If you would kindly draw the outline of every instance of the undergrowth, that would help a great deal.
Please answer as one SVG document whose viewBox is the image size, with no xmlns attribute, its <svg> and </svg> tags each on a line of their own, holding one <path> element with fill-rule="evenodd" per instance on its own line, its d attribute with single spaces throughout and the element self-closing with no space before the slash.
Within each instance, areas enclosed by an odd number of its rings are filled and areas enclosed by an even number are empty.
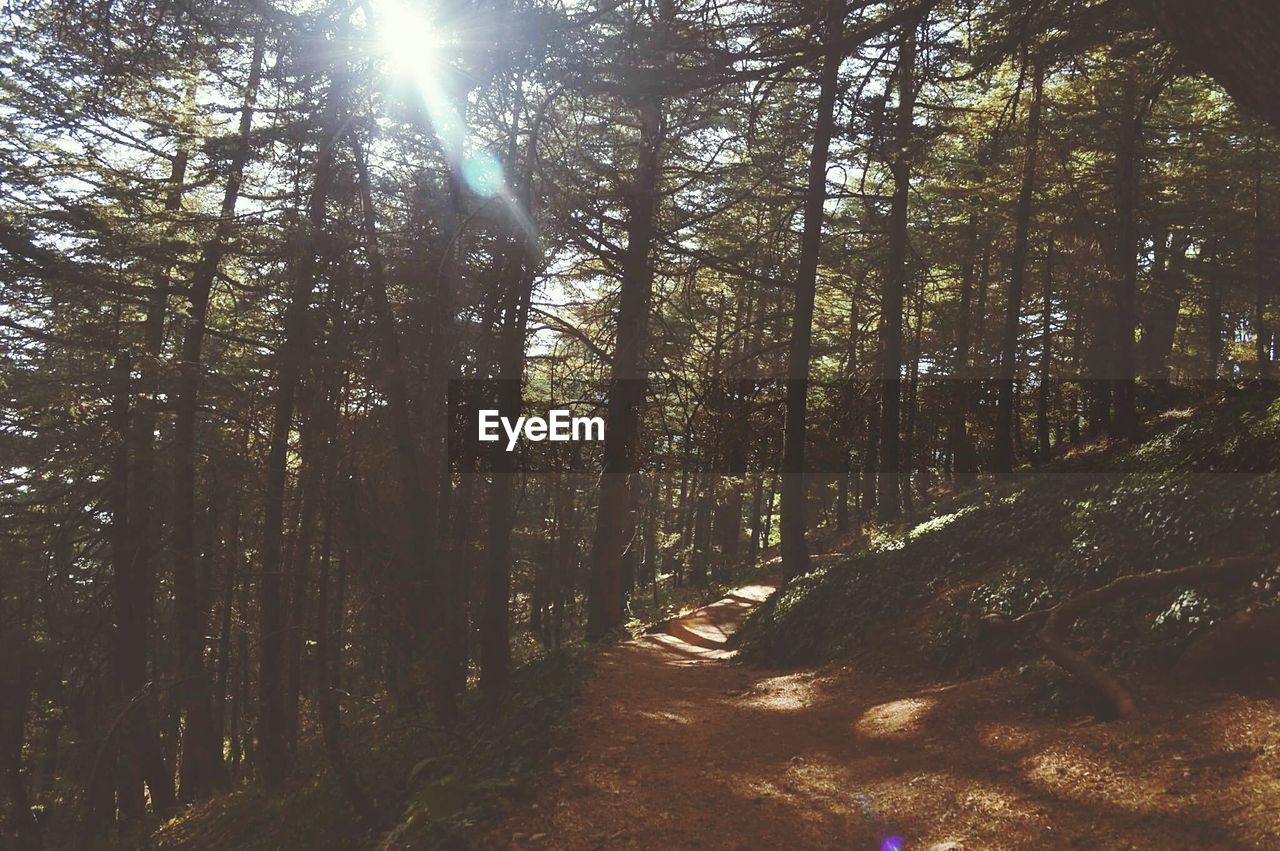
<svg viewBox="0 0 1280 851">
<path fill-rule="evenodd" d="M 1075 458 L 1001 482 L 985 481 L 932 508 L 930 515 L 913 524 L 874 530 L 863 548 L 821 561 L 813 572 L 788 584 L 747 620 L 741 635 L 741 660 L 755 664 L 789 666 L 821 663 L 844 655 L 873 632 L 906 618 L 924 618 L 929 636 L 924 655 L 943 673 L 964 673 L 1009 662 L 1007 636 L 993 636 L 981 627 L 981 615 L 989 611 L 1014 616 L 1130 573 L 1177 567 L 1203 558 L 1245 552 L 1278 539 L 1280 513 L 1280 401 L 1239 396 L 1229 402 L 1166 421 L 1150 439 L 1124 453 Z M 1173 656 L 1193 635 L 1244 605 L 1274 602 L 1275 587 L 1262 576 L 1254 587 L 1226 597 L 1181 588 L 1167 595 L 1130 600 L 1081 624 L 1097 649 L 1123 665 L 1150 664 Z"/>
<path fill-rule="evenodd" d="M 590 655 L 576 646 L 528 663 L 515 672 L 509 696 L 498 710 L 485 710 L 478 694 L 470 693 L 462 708 L 460 724 L 448 733 L 419 718 L 369 720 L 348 734 L 347 754 L 363 786 L 395 826 L 386 836 L 376 836 L 361 828 L 344 799 L 315 742 L 308 747 L 296 774 L 309 779 L 278 797 L 249 786 L 215 798 L 171 820 L 154 833 L 151 841 L 160 848 L 219 848 L 258 849 L 463 848 L 467 832 L 488 813 L 499 798 L 518 792 L 546 760 L 557 731 L 575 701 L 589 664 Z"/>
</svg>

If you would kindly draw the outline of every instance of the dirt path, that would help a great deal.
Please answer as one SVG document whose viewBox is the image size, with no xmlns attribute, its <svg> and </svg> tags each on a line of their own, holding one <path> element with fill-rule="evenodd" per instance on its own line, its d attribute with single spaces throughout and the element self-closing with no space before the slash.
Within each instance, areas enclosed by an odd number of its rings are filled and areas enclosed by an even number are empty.
<svg viewBox="0 0 1280 851">
<path fill-rule="evenodd" d="M 732 665 L 726 641 L 744 615 L 773 589 L 771 581 L 738 589 L 719 601 L 669 625 L 666 632 L 618 645 L 605 653 L 567 732 L 564 756 L 529 799 L 510 802 L 504 818 L 477 843 L 483 848 L 710 848 L 979 849 L 1006 848 L 1280 848 L 1280 711 L 1274 701 L 1220 696 L 1197 705 L 1171 704 L 1140 719 L 1107 725 L 1048 718 L 1029 704 L 1028 686 L 1007 674 L 950 685 L 926 682 L 903 671 L 880 671 L 876 660 L 890 657 L 871 648 L 846 664 L 817 671 L 769 672 Z"/>
</svg>

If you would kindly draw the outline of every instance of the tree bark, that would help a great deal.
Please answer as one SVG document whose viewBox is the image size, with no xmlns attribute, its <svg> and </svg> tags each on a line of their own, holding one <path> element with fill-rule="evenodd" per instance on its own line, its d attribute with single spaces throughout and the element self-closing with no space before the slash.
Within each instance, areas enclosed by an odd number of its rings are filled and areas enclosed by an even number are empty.
<svg viewBox="0 0 1280 851">
<path fill-rule="evenodd" d="M 922 286 L 917 286 L 914 296 L 916 313 L 909 358 L 908 395 L 903 425 L 902 458 L 902 507 L 907 512 L 914 511 L 913 481 L 916 465 L 917 448 L 916 443 L 916 423 L 918 414 L 920 371 L 921 341 L 923 330 L 924 295 Z"/>
<path fill-rule="evenodd" d="M 334 520 L 333 503 L 331 499 L 324 523 L 322 548 L 319 564 L 316 622 L 317 681 L 318 711 L 323 745 L 325 753 L 343 796 L 366 829 L 378 832 L 386 829 L 386 821 L 373 801 L 365 791 L 348 759 L 342 743 L 341 719 L 337 688 L 332 678 L 332 670 L 341 663 L 341 629 L 333 629 L 330 624 L 330 571 Z"/>
<path fill-rule="evenodd" d="M 1129 71 L 1123 83 L 1122 108 L 1117 167 L 1117 232 L 1115 258 L 1120 265 L 1117 296 L 1114 391 L 1113 396 L 1112 436 L 1124 439 L 1137 438 L 1138 426 L 1135 398 L 1136 350 L 1138 251 L 1137 217 L 1139 156 L 1142 127 L 1137 101 L 1137 83 L 1134 71 Z"/>
<path fill-rule="evenodd" d="M 165 320 L 171 283 L 169 267 L 158 269 L 153 277 L 144 322 L 143 356 L 135 360 L 138 373 L 136 400 L 129 429 L 128 491 L 127 510 L 128 518 L 127 563 L 115 564 L 115 603 L 118 609 L 116 664 L 120 700 L 128 700 L 146 685 L 151 625 L 154 541 L 160 536 L 154 501 L 155 459 L 155 432 L 158 418 L 156 397 L 159 387 L 159 362 L 163 354 Z M 164 756 L 152 706 L 149 702 L 138 706 L 128 723 L 119 758 L 128 765 L 129 783 L 145 782 L 154 812 L 163 813 L 172 809 L 176 801 L 173 770 Z M 171 216 L 180 210 L 189 156 L 185 147 L 174 155 L 164 205 L 165 213 Z M 174 222 L 165 231 L 171 237 L 178 228 Z"/>
<path fill-rule="evenodd" d="M 1149 292 L 1147 317 L 1143 325 L 1142 348 L 1142 361 L 1152 381 L 1168 381 L 1170 377 L 1170 363 L 1185 286 L 1186 251 L 1191 240 L 1184 232 L 1171 236 L 1167 259 L 1163 266 L 1162 273 Z"/>
<path fill-rule="evenodd" d="M 494 444 L 492 456 L 493 477 L 489 503 L 489 537 L 480 626 L 481 687 L 489 700 L 494 701 L 504 693 L 509 683 L 511 660 L 509 628 L 510 587 L 513 556 L 511 540 L 515 520 L 514 494 L 518 463 L 516 454 L 500 440 Z M 527 242 L 518 232 L 518 225 L 512 220 L 513 233 L 508 241 L 508 254 L 502 295 L 503 313 L 498 343 L 497 406 L 500 416 L 514 419 L 519 416 L 523 401 L 523 374 L 527 324 L 534 283 Z M 528 208 L 530 174 L 522 192 L 524 207 Z"/>
<path fill-rule="evenodd" d="M 26 731 L 26 719 L 31 696 L 32 677 L 28 657 L 31 651 L 24 635 L 16 632 L 4 636 L 5 640 L 0 648 L 0 769 L 3 773 L 9 804 L 9 820 L 14 829 L 12 834 L 18 851 L 35 851 L 43 846 L 41 827 L 32 809 L 23 770 L 23 747 Z"/>
<path fill-rule="evenodd" d="M 1033 194 L 1035 185 L 1043 80 L 1043 69 L 1038 58 L 1032 68 L 1032 98 L 1029 111 L 1022 176 L 1015 217 L 1015 234 L 1006 304 L 999 370 L 994 471 L 998 473 L 1011 473 L 1014 466 L 1014 421 L 1016 414 L 1015 382 L 1020 319 L 1031 222 Z"/>
<path fill-rule="evenodd" d="M 197 473 L 197 418 L 203 348 L 211 289 L 235 226 L 234 216 L 244 174 L 252 149 L 250 136 L 265 50 L 265 29 L 260 28 L 256 37 L 240 117 L 236 148 L 232 156 L 215 233 L 204 245 L 189 288 L 191 311 L 181 349 L 174 404 L 175 412 L 173 445 L 175 477 L 173 534 L 174 610 L 178 676 L 186 682 L 179 692 L 184 716 L 178 798 L 184 803 L 199 799 L 227 782 L 220 733 L 213 728 L 211 686 L 204 660 L 206 616 L 200 601 L 195 528 Z"/>
<path fill-rule="evenodd" d="M 845 0 L 828 0 L 824 30 L 825 55 L 819 77 L 819 92 L 815 112 L 814 135 L 809 157 L 803 227 L 795 286 L 795 298 L 788 356 L 782 460 L 780 519 L 782 572 L 788 579 L 808 572 L 810 566 L 806 532 L 806 505 L 805 447 L 807 424 L 807 397 L 812 341 L 812 328 L 827 186 L 827 161 L 833 129 L 839 70 L 844 57 L 841 47 L 844 28 Z"/>
<path fill-rule="evenodd" d="M 1037 453 L 1040 463 L 1048 462 L 1050 455 L 1049 388 L 1052 360 L 1052 310 L 1053 272 L 1052 265 L 1054 248 L 1052 235 L 1046 240 L 1043 270 L 1042 310 L 1041 321 L 1041 346 L 1037 400 Z"/>
<path fill-rule="evenodd" d="M 979 252 L 988 250 L 986 245 L 979 249 L 979 227 L 976 214 L 970 214 L 966 229 L 967 257 L 961 275 L 961 287 L 957 320 L 955 357 L 948 440 L 952 461 L 953 476 L 957 480 L 963 480 L 976 472 L 976 457 L 968 429 L 968 416 L 971 405 L 970 366 L 971 331 L 973 292 Z"/>
<path fill-rule="evenodd" d="M 915 101 L 916 21 L 902 27 L 898 60 L 898 100 L 894 155 L 890 165 L 895 187 L 890 210 L 888 258 L 882 280 L 880 339 L 881 415 L 879 433 L 877 510 L 881 517 L 892 520 L 901 514 L 901 468 L 900 445 L 902 378 L 903 301 L 909 275 L 908 260 L 908 214 L 910 183 L 910 149 L 913 133 L 913 116 Z"/>
<path fill-rule="evenodd" d="M 1258 379 L 1263 382 L 1271 376 L 1271 334 L 1267 322 L 1267 312 L 1270 300 L 1269 283 L 1266 272 L 1263 203 L 1263 185 L 1264 173 L 1260 142 L 1255 139 L 1255 170 L 1253 192 L 1253 240 L 1252 251 L 1255 300 L 1253 315 L 1256 373 Z"/>
<path fill-rule="evenodd" d="M 402 502 L 403 518 L 417 562 L 419 582 L 425 583 L 427 600 L 435 600 L 433 611 L 436 627 L 429 633 L 436 639 L 429 648 L 433 703 L 443 723 L 452 724 L 454 696 L 445 665 L 445 649 L 440 640 L 444 633 L 439 619 L 444 615 L 444 604 L 439 599 L 439 572 L 434 562 L 433 537 L 424 518 L 430 518 L 432 506 L 428 493 L 432 483 L 424 478 L 425 465 L 418 449 L 417 436 L 411 421 L 408 398 L 408 382 L 398 333 L 388 295 L 386 276 L 379 245 L 370 177 L 364 151 L 357 138 L 352 134 L 351 141 L 357 166 L 362 212 L 362 229 L 366 258 L 369 266 L 370 290 L 375 305 L 376 327 L 385 376 L 384 387 L 388 400 L 400 485 L 404 495 Z"/>
<path fill-rule="evenodd" d="M 629 474 L 635 466 L 641 414 L 646 390 L 645 352 L 648 344 L 648 327 L 653 278 L 650 256 L 655 238 L 655 215 L 657 210 L 663 130 L 662 103 L 643 99 L 636 108 L 641 127 L 637 170 L 628 198 L 627 244 L 623 261 L 616 341 L 612 364 L 603 451 L 604 461 L 591 557 L 591 585 L 587 632 L 589 640 L 598 641 L 624 623 L 623 553 L 627 545 Z"/>
<path fill-rule="evenodd" d="M 290 767 L 284 661 L 287 639 L 283 594 L 283 552 L 285 495 L 288 476 L 288 447 L 298 385 L 311 345 L 307 319 L 318 273 L 318 256 L 324 237 L 327 201 L 335 176 L 335 147 L 338 141 L 339 94 L 336 80 L 328 93 L 322 134 L 314 171 L 314 180 L 308 207 L 307 229 L 284 317 L 284 338 L 277 356 L 277 377 L 266 467 L 262 563 L 259 597 L 258 733 L 255 757 L 260 778 L 268 788 L 278 788 L 284 783 Z"/>
</svg>

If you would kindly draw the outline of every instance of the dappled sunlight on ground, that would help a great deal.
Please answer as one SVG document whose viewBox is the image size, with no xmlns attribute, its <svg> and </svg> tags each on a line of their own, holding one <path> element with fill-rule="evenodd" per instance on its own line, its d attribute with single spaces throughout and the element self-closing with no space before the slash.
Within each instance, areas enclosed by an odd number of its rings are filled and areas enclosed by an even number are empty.
<svg viewBox="0 0 1280 851">
<path fill-rule="evenodd" d="M 733 701 L 743 706 L 773 711 L 792 711 L 804 709 L 813 705 L 817 700 L 820 692 L 809 676 L 792 674 L 765 678 L 757 682 L 749 693 Z"/>
<path fill-rule="evenodd" d="M 641 710 L 634 713 L 638 717 L 660 723 L 677 724 L 687 724 L 691 723 L 691 719 L 687 715 L 666 711 L 647 711 Z"/>
<path fill-rule="evenodd" d="M 990 749 L 1003 753 L 1017 753 L 1026 749 L 1035 741 L 1035 735 L 1028 726 L 1008 723 L 982 723 L 976 727 L 976 736 L 979 742 Z"/>
<path fill-rule="evenodd" d="M 935 698 L 904 698 L 891 701 L 872 707 L 864 712 L 856 723 L 857 730 L 863 735 L 875 738 L 896 738 L 908 735 L 917 730 L 920 719 L 937 703 Z"/>
<path fill-rule="evenodd" d="M 762 671 L 731 664 L 728 641 L 751 600 L 764 598 L 767 584 L 740 590 L 667 626 L 667 632 L 619 645 L 606 653 L 566 734 L 567 754 L 533 800 L 512 803 L 507 819 L 476 841 L 481 848 L 805 848 L 880 849 L 890 836 L 903 838 L 902 848 L 953 851 L 996 848 L 1280 848 L 1280 708 L 1274 703 L 1237 696 L 1154 703 L 1139 720 L 1105 724 L 1051 717 L 1017 676 L 1005 673 L 945 686 L 881 668 L 876 650 L 819 671 Z"/>
</svg>

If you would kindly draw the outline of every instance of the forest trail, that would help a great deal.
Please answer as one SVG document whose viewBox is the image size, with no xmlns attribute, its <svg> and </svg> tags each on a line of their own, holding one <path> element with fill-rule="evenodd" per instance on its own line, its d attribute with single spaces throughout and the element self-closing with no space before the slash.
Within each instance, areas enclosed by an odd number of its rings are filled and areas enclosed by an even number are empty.
<svg viewBox="0 0 1280 851">
<path fill-rule="evenodd" d="M 748 612 L 777 587 L 773 577 L 735 590 L 718 601 L 666 625 L 665 631 L 606 649 L 569 724 L 571 740 L 530 797 L 509 802 L 496 825 L 477 838 L 476 847 L 600 849 L 715 848 L 969 849 L 1090 847 L 1182 849 L 1280 847 L 1280 716 L 1275 703 L 1238 696 L 1169 702 L 1138 720 L 1099 725 L 1085 719 L 1052 719 L 1031 703 L 1026 683 L 998 674 L 958 683 L 933 683 L 905 669 L 885 670 L 880 660 L 910 651 L 906 631 L 835 666 L 813 671 L 765 671 L 732 664 L 728 639 Z"/>
</svg>

